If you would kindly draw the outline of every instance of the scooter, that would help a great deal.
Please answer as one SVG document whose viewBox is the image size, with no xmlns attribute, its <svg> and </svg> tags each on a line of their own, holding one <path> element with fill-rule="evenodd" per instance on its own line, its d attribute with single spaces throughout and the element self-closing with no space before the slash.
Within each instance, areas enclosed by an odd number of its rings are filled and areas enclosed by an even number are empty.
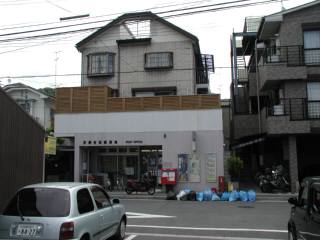
<svg viewBox="0 0 320 240">
<path fill-rule="evenodd" d="M 146 192 L 150 195 L 153 195 L 155 192 L 155 185 L 153 181 L 147 176 L 143 176 L 142 181 L 138 181 L 131 179 L 128 180 L 126 185 L 125 192 L 126 190 L 127 194 L 131 194 L 133 192 Z"/>
</svg>

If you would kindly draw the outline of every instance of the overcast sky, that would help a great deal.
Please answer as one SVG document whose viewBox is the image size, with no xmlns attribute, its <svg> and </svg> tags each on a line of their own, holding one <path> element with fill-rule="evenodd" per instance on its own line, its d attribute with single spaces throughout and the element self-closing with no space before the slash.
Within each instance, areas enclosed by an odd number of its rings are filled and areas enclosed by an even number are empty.
<svg viewBox="0 0 320 240">
<path fill-rule="evenodd" d="M 81 62 L 80 55 L 74 46 L 91 32 L 82 32 L 71 35 L 63 35 L 42 39 L 22 40 L 14 42 L 1 42 L 2 40 L 18 36 L 0 36 L 0 80 L 2 85 L 19 82 L 38 88 L 58 86 L 80 86 L 80 80 L 80 66 Z M 170 5 L 173 9 L 186 7 L 220 3 L 227 1 L 219 0 L 206 0 L 202 1 L 192 0 L 135 0 L 118 0 L 114 1 L 98 0 L 0 0 L 0 35 L 13 32 L 57 26 L 64 24 L 70 24 L 79 23 L 79 21 L 71 21 L 60 24 L 58 18 L 83 14 L 90 14 L 90 18 L 81 20 L 83 22 L 105 19 L 113 19 L 123 13 L 149 9 L 156 13 L 170 8 L 163 8 L 153 9 L 157 7 L 162 7 Z M 199 38 L 202 53 L 213 54 L 215 62 L 216 70 L 211 79 L 211 90 L 215 93 L 221 93 L 223 98 L 229 98 L 229 87 L 231 79 L 230 60 L 230 35 L 234 32 L 243 30 L 245 16 L 261 16 L 268 15 L 281 10 L 281 2 L 222 11 L 204 13 L 166 19 L 193 34 Z M 305 0 L 284 0 L 283 5 L 286 9 L 309 2 Z M 24 76 L 54 75 L 56 70 L 58 75 L 75 74 L 70 76 L 31 77 L 19 78 L 14 77 Z M 28 28 L 4 29 L 26 25 L 36 25 Z M 95 24 L 89 26 L 102 26 L 109 22 Z M 37 24 L 56 23 L 49 25 L 39 25 Z M 44 34 L 36 32 L 30 35 Z M 177 5 L 191 2 L 193 4 Z M 99 18 L 91 18 L 104 15 Z M 53 33 L 49 31 L 43 33 Z"/>
</svg>

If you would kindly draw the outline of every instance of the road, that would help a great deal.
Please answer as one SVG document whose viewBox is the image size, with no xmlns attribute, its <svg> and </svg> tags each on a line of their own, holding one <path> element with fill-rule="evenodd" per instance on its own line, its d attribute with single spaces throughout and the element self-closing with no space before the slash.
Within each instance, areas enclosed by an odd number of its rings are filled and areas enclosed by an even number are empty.
<svg viewBox="0 0 320 240">
<path fill-rule="evenodd" d="M 251 203 L 235 202 L 198 202 L 176 201 L 141 199 L 122 199 L 121 203 L 125 205 L 128 217 L 127 232 L 126 240 L 143 240 L 150 239 L 154 240 L 163 239 L 171 240 L 184 239 L 194 240 L 199 239 L 248 240 L 258 239 L 264 240 L 271 239 L 287 239 L 287 233 L 286 226 L 290 211 L 290 207 L 288 203 L 284 201 L 259 201 Z"/>
</svg>

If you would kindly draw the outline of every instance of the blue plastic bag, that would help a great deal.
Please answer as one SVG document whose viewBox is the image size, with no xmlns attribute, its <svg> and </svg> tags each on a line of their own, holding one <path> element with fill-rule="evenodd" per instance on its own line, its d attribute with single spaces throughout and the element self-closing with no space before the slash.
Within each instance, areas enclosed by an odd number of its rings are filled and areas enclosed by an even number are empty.
<svg viewBox="0 0 320 240">
<path fill-rule="evenodd" d="M 229 199 L 230 193 L 228 192 L 223 192 L 222 196 L 221 197 L 221 201 L 228 201 Z"/>
<path fill-rule="evenodd" d="M 248 196 L 247 192 L 243 191 L 240 191 L 239 194 L 240 200 L 244 202 L 248 201 Z"/>
<path fill-rule="evenodd" d="M 199 201 L 203 201 L 204 200 L 204 196 L 203 192 L 197 192 L 196 195 L 196 200 Z"/>
<path fill-rule="evenodd" d="M 188 187 L 184 187 L 186 188 L 182 190 L 187 194 L 191 192 L 191 189 Z"/>
<path fill-rule="evenodd" d="M 206 188 L 203 193 L 203 200 L 206 201 L 210 201 L 212 197 L 212 193 L 211 189 L 207 188 Z"/>
<path fill-rule="evenodd" d="M 248 201 L 256 201 L 256 192 L 252 190 L 249 190 L 248 193 Z"/>
<path fill-rule="evenodd" d="M 230 202 L 235 201 L 237 201 L 239 198 L 239 193 L 237 191 L 233 191 L 230 193 L 229 200 Z"/>
<path fill-rule="evenodd" d="M 219 201 L 220 199 L 220 198 L 216 193 L 212 193 L 212 195 L 211 200 L 214 201 Z"/>
</svg>

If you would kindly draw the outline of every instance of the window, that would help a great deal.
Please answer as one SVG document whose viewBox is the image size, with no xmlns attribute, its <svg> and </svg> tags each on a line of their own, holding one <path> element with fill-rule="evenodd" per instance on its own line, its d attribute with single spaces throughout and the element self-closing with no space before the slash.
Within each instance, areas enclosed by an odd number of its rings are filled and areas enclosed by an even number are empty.
<svg viewBox="0 0 320 240">
<path fill-rule="evenodd" d="M 320 82 L 308 82 L 307 85 L 308 103 L 308 117 L 312 119 L 319 118 L 320 118 Z"/>
<path fill-rule="evenodd" d="M 77 198 L 78 210 L 80 214 L 82 214 L 93 211 L 94 210 L 94 206 L 89 192 L 88 189 L 84 188 L 84 189 L 79 190 L 77 194 Z"/>
<path fill-rule="evenodd" d="M 88 55 L 88 75 L 95 76 L 113 75 L 114 71 L 114 53 L 95 53 L 97 54 L 92 54 Z"/>
<path fill-rule="evenodd" d="M 146 53 L 145 56 L 145 68 L 148 69 L 167 68 L 172 68 L 173 66 L 173 53 L 171 52 L 160 52 L 156 53 Z"/>
<path fill-rule="evenodd" d="M 308 65 L 319 65 L 320 63 L 320 30 L 315 30 L 311 31 L 304 31 L 304 46 L 305 64 Z"/>
<path fill-rule="evenodd" d="M 105 192 L 101 189 L 97 187 L 92 187 L 91 190 L 96 204 L 98 209 L 100 209 L 105 208 L 111 206 L 111 204 L 109 198 Z"/>
<path fill-rule="evenodd" d="M 70 209 L 70 195 L 67 190 L 48 188 L 26 188 L 19 191 L 16 195 L 10 202 L 3 214 L 10 216 L 19 216 L 21 212 L 22 216 L 48 217 L 65 217 L 69 215 Z"/>
</svg>

